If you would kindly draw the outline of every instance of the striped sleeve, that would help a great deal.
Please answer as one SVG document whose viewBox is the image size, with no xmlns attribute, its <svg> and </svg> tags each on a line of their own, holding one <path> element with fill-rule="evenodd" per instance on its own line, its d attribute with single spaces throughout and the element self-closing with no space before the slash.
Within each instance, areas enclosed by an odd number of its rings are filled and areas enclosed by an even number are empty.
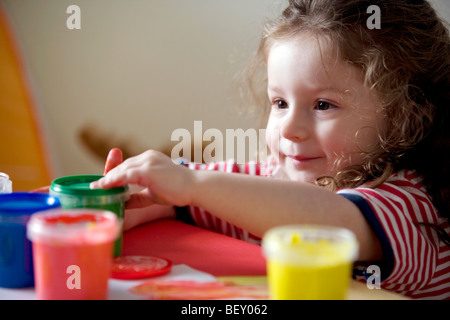
<svg viewBox="0 0 450 320">
<path fill-rule="evenodd" d="M 244 230 L 216 217 L 207 211 L 201 208 L 193 206 L 189 206 L 186 208 L 177 208 L 177 217 L 183 221 L 190 221 L 197 226 L 249 242 L 253 243 L 260 244 L 261 240 L 260 238 Z M 268 168 L 265 164 L 261 164 L 253 162 L 246 163 L 241 165 L 233 161 L 223 161 L 225 162 L 210 163 L 206 164 L 202 163 L 188 163 L 184 165 L 193 170 L 208 170 L 232 173 L 238 173 L 259 176 L 267 176 L 269 173 Z"/>
<path fill-rule="evenodd" d="M 383 252 L 383 260 L 380 266 L 382 284 L 383 288 L 395 291 L 416 298 L 427 298 L 450 299 L 450 262 L 449 247 L 443 243 L 434 229 L 423 224 L 427 223 L 435 225 L 449 232 L 448 220 L 441 217 L 433 205 L 431 200 L 422 184 L 420 179 L 414 171 L 403 171 L 394 176 L 382 185 L 374 189 L 366 188 L 346 189 L 338 191 L 339 194 L 354 202 L 358 207 L 377 236 L 381 244 Z"/>
</svg>

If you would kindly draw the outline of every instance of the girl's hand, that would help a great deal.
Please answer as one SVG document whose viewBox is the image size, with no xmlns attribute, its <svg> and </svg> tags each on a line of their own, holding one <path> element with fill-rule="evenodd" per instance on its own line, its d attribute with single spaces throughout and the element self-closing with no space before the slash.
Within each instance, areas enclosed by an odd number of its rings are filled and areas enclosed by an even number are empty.
<svg viewBox="0 0 450 320">
<path fill-rule="evenodd" d="M 108 171 L 105 177 L 91 183 L 91 188 L 101 188 L 105 189 L 130 184 L 134 184 L 144 187 L 145 189 L 136 194 L 132 194 L 130 199 L 127 203 L 127 209 L 144 207 L 154 204 L 162 204 L 174 206 L 182 206 L 189 205 L 191 201 L 189 191 L 194 179 L 193 171 L 185 167 L 173 163 L 171 159 L 162 153 L 153 150 L 149 150 L 137 156 L 128 159 Z M 111 167 L 115 162 L 116 158 L 112 154 L 111 161 Z M 108 168 L 108 160 L 106 166 Z"/>
</svg>

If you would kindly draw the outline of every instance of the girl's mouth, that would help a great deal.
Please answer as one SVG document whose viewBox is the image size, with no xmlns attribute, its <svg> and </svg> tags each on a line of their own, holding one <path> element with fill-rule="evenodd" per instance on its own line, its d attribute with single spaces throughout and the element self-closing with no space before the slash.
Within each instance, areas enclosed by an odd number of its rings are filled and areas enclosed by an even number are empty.
<svg viewBox="0 0 450 320">
<path fill-rule="evenodd" d="M 320 157 L 316 157 L 300 156 L 286 156 L 286 157 L 296 168 L 300 168 L 311 163 L 311 162 L 315 160 L 320 159 Z"/>
</svg>

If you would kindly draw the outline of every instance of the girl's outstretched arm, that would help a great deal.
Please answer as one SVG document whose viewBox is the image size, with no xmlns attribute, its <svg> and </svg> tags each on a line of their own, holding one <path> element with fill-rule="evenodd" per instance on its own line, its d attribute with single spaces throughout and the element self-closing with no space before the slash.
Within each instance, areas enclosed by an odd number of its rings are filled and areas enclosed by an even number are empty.
<svg viewBox="0 0 450 320">
<path fill-rule="evenodd" d="M 221 219 L 247 230 L 253 234 L 261 236 L 270 228 L 278 225 L 306 223 L 311 224 L 326 224 L 348 228 L 354 232 L 359 242 L 360 248 L 359 260 L 373 260 L 381 258 L 380 244 L 359 209 L 350 201 L 341 196 L 313 185 L 291 181 L 212 171 L 196 171 L 174 164 L 170 158 L 156 151 L 147 151 L 140 155 L 129 159 L 113 169 L 102 179 L 92 184 L 92 187 L 108 188 L 128 184 L 137 184 L 147 188 L 132 196 L 126 207 L 138 208 L 154 204 L 164 204 L 174 206 L 194 205 L 203 208 Z"/>
<path fill-rule="evenodd" d="M 234 174 L 212 171 L 195 171 L 196 181 L 193 186 L 192 197 L 192 204 L 205 209 L 220 218 L 238 226 L 258 236 L 262 236 L 268 229 L 277 225 L 294 224 L 324 224 L 347 228 L 354 232 L 358 240 L 360 247 L 359 260 L 373 260 L 381 258 L 381 248 L 369 225 L 355 204 L 343 197 L 334 193 L 314 185 L 285 180 L 269 179 L 262 177 Z"/>
</svg>

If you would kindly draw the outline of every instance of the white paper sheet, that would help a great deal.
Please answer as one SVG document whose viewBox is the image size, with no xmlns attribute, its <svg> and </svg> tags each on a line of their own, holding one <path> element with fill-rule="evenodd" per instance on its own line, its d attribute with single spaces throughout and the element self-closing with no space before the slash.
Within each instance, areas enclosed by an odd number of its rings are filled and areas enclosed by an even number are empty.
<svg viewBox="0 0 450 320">
<path fill-rule="evenodd" d="M 163 276 L 155 277 L 139 280 L 123 280 L 109 279 L 108 286 L 108 300 L 115 300 L 140 299 L 145 299 L 145 297 L 133 294 L 129 292 L 131 288 L 147 281 L 150 279 L 167 280 L 189 280 L 203 282 L 215 281 L 216 279 L 213 275 L 194 269 L 186 265 L 182 264 L 172 266 L 171 272 Z M 22 288 L 18 289 L 0 288 L 0 300 L 35 300 L 37 299 L 34 288 Z"/>
</svg>

